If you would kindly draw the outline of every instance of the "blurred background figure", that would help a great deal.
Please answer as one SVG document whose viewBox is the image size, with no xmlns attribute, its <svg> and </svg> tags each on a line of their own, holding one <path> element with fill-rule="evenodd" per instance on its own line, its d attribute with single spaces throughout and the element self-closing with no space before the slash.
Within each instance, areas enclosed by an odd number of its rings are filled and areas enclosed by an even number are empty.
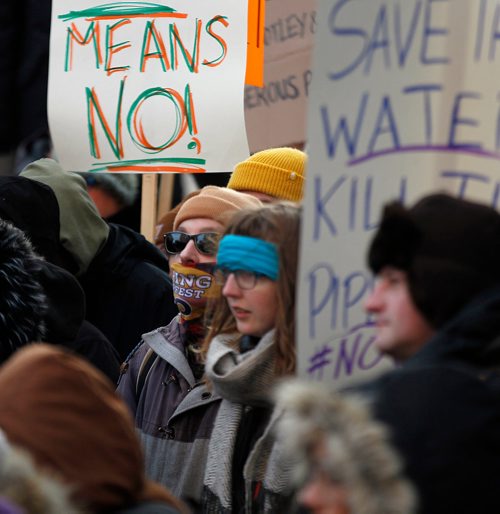
<svg viewBox="0 0 500 514">
<path fill-rule="evenodd" d="M 81 173 L 87 184 L 87 188 L 89 195 L 95 204 L 100 215 L 104 219 L 109 223 L 116 223 L 127 226 L 137 231 L 140 231 L 140 202 L 136 203 L 138 199 L 140 175 L 132 173 Z"/>
<path fill-rule="evenodd" d="M 236 165 L 227 184 L 228 188 L 251 194 L 266 203 L 273 202 L 277 200 L 286 200 L 294 202 L 301 202 L 303 197 L 306 167 L 307 163 L 307 154 L 298 149 L 286 147 L 272 148 L 255 153 L 247 159 Z"/>
<path fill-rule="evenodd" d="M 284 411 L 278 426 L 278 439 L 284 442 L 286 452 L 294 462 L 293 479 L 298 491 L 298 503 L 312 514 L 410 514 L 415 512 L 416 498 L 413 488 L 402 474 L 402 464 L 389 443 L 387 430 L 381 423 L 374 421 L 365 405 L 357 398 L 342 396 L 332 391 L 324 384 L 307 383 L 294 380 L 282 385 L 277 394 L 277 408 Z"/>
<path fill-rule="evenodd" d="M 112 223 L 107 223 L 102 219 L 88 193 L 86 183 L 79 174 L 65 171 L 55 160 L 42 159 L 31 164 L 24 169 L 20 176 L 47 185 L 56 199 L 59 219 L 59 240 L 68 261 L 67 265 L 77 278 L 85 293 L 87 320 L 101 330 L 113 345 L 123 361 L 145 333 L 166 324 L 178 313 L 173 301 L 172 286 L 168 273 L 168 261 L 154 245 L 146 240 L 142 235 L 127 227 Z"/>
<path fill-rule="evenodd" d="M 10 175 L 18 173 L 28 162 L 50 155 L 51 149 L 47 115 L 47 94 L 51 8 L 51 0 L 1 0 L 0 5 L 0 46 L 2 50 L 0 58 L 0 175 Z"/>
<path fill-rule="evenodd" d="M 3 302 L 1 308 L 0 325 L 3 343 L 0 354 L 4 360 L 13 351 L 27 342 L 42 340 L 65 346 L 86 358 L 105 373 L 111 380 L 116 381 L 119 369 L 119 360 L 117 352 L 103 334 L 85 319 L 85 296 L 81 286 L 73 275 L 63 268 L 69 262 L 65 251 L 59 240 L 59 213 L 56 199 L 50 188 L 40 183 L 16 176 L 0 177 L 0 270 L 4 270 L 0 277 Z M 7 349 L 7 342 L 13 343 Z M 43 325 L 43 333 L 39 327 Z"/>
</svg>

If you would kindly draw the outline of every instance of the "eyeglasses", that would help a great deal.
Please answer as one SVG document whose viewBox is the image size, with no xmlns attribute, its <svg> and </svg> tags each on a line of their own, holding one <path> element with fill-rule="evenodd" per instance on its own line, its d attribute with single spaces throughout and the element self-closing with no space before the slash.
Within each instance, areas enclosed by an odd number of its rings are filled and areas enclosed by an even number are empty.
<svg viewBox="0 0 500 514">
<path fill-rule="evenodd" d="M 264 275 L 249 271 L 245 270 L 232 270 L 225 268 L 218 268 L 215 272 L 216 283 L 221 286 L 224 286 L 230 274 L 233 274 L 237 284 L 240 289 L 246 290 L 250 290 L 254 288 L 257 284 L 258 280 L 264 276 Z"/>
<path fill-rule="evenodd" d="M 192 235 L 177 231 L 164 233 L 164 243 L 167 253 L 174 255 L 183 251 L 190 240 L 193 240 L 196 250 L 202 254 L 212 256 L 217 253 L 218 243 L 220 236 L 220 234 L 213 232 L 205 232 Z"/>
</svg>

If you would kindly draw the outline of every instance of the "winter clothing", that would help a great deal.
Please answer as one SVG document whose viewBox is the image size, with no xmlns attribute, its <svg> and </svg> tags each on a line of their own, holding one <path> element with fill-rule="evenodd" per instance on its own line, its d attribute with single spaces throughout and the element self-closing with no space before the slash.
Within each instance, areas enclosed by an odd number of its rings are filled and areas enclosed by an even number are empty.
<svg viewBox="0 0 500 514">
<path fill-rule="evenodd" d="M 70 499 L 70 489 L 51 473 L 36 467 L 31 456 L 24 450 L 9 444 L 3 431 L 0 430 L 0 514 L 58 514 L 62 512 L 70 514 L 77 514 L 81 512 Z"/>
<path fill-rule="evenodd" d="M 27 139 L 42 133 L 48 133 L 47 106 L 47 90 L 51 4 L 50 0 L 29 0 L 21 2 L 14 0 L 5 0 L 0 3 L 0 47 L 5 49 L 0 59 L 0 153 L 11 150 Z"/>
<path fill-rule="evenodd" d="M 87 319 L 102 331 L 118 351 L 123 362 L 144 333 L 169 322 L 178 312 L 173 300 L 172 285 L 167 273 L 168 262 L 158 249 L 141 235 L 126 227 L 109 224 L 109 237 L 101 251 L 93 260 L 86 273 L 80 279 L 87 301 Z"/>
<path fill-rule="evenodd" d="M 118 352 L 122 362 L 143 334 L 159 326 L 165 325 L 178 313 L 173 303 L 171 282 L 168 276 L 168 263 L 163 254 L 143 237 L 130 229 L 118 225 L 106 224 L 101 218 L 87 192 L 84 180 L 78 174 L 65 172 L 56 162 L 49 159 L 43 159 L 29 165 L 21 174 L 33 180 L 46 183 L 53 191 L 59 204 L 61 229 L 60 242 L 78 265 L 78 279 L 84 290 L 86 298 L 86 319 L 104 333 Z"/>
<path fill-rule="evenodd" d="M 261 151 L 254 154 L 246 160 L 236 165 L 227 185 L 228 188 L 240 191 L 252 191 L 264 193 L 277 199 L 298 202 L 302 200 L 303 194 L 307 156 L 304 152 L 293 148 L 284 147 L 280 148 L 273 148 Z"/>
<path fill-rule="evenodd" d="M 57 162 L 51 159 L 41 159 L 30 164 L 21 172 L 21 176 L 33 180 L 43 183 L 50 187 L 56 197 L 59 206 L 60 228 L 60 241 L 76 262 L 78 266 L 77 275 L 82 275 L 105 244 L 109 233 L 109 228 L 105 221 L 101 218 L 93 202 L 88 194 L 85 181 L 76 173 L 65 172 Z"/>
<path fill-rule="evenodd" d="M 36 277 L 42 267 L 42 261 L 34 252 L 29 242 L 21 231 L 8 222 L 0 220 L 0 332 L 1 336 L 0 353 L 0 362 L 4 361 L 20 347 L 41 340 L 45 333 L 45 315 L 47 310 L 46 297 L 41 286 Z"/>
<path fill-rule="evenodd" d="M 210 263 L 202 263 L 195 266 L 184 266 L 179 262 L 174 262 L 171 267 L 171 271 L 174 294 L 174 300 L 183 321 L 202 320 L 206 306 L 210 300 L 214 300 L 220 296 L 221 287 L 217 282 L 214 272 L 214 265 Z M 202 321 L 197 321 L 200 325 Z M 203 332 L 204 327 L 200 327 Z"/>
<path fill-rule="evenodd" d="M 242 354 L 234 348 L 233 341 L 238 335 L 219 335 L 211 341 L 207 356 L 206 375 L 213 385 L 213 390 L 223 398 L 210 440 L 204 484 L 203 503 L 203 513 L 228 513 L 237 511 L 234 504 L 238 497 L 243 499 L 241 512 L 248 513 L 260 512 L 265 513 L 290 512 L 292 492 L 290 482 L 291 461 L 284 456 L 282 443 L 275 439 L 274 429 L 283 412 L 275 410 L 271 417 L 261 416 L 265 426 L 253 426 L 251 430 L 259 430 L 260 437 L 251 444 L 246 446 L 246 455 L 238 455 L 242 448 L 238 442 L 239 433 L 245 430 L 245 417 L 251 409 L 267 408 L 270 414 L 272 407 L 272 391 L 276 381 L 274 369 L 275 361 L 274 330 L 264 335 L 254 348 Z M 241 490 L 235 490 L 234 480 L 238 477 L 233 474 L 235 462 L 242 462 L 243 481 Z"/>
<path fill-rule="evenodd" d="M 189 199 L 199 194 L 199 189 L 186 195 L 182 201 L 161 217 L 156 226 L 156 234 L 154 242 L 156 246 L 160 245 L 163 249 L 164 245 L 164 234 L 174 230 L 173 227 L 174 221 L 177 214 L 182 205 Z"/>
<path fill-rule="evenodd" d="M 45 294 L 48 307 L 44 320 L 46 327 L 46 331 L 44 340 L 52 344 L 58 344 L 70 349 L 85 358 L 103 372 L 112 382 L 117 383 L 120 361 L 118 353 L 105 336 L 94 326 L 84 319 L 85 315 L 85 298 L 83 290 L 76 279 L 68 272 L 48 262 L 44 261 L 37 276 Z"/>
<path fill-rule="evenodd" d="M 277 395 L 278 408 L 285 412 L 278 425 L 278 439 L 285 442 L 286 451 L 294 462 L 293 479 L 296 486 L 300 487 L 319 470 L 326 472 L 331 480 L 347 490 L 349 512 L 368 514 L 409 514 L 415 511 L 416 495 L 412 485 L 402 476 L 402 464 L 394 449 L 389 444 L 389 435 L 385 426 L 373 420 L 367 406 L 357 397 L 342 396 L 324 385 L 293 380 L 281 386 Z M 316 454 L 318 446 L 323 443 L 325 449 L 319 460 Z"/>
<path fill-rule="evenodd" d="M 426 197 L 409 209 L 396 202 L 385 207 L 379 229 L 372 242 L 368 257 L 370 267 L 375 274 L 385 266 L 392 266 L 407 272 L 410 291 L 415 304 L 430 324 L 435 328 L 441 327 L 461 309 L 474 295 L 500 280 L 500 214 L 491 207 L 441 194 L 434 194 Z"/>
<path fill-rule="evenodd" d="M 144 479 L 142 456 L 139 443 L 127 408 L 117 396 L 108 380 L 100 373 L 81 359 L 65 351 L 40 343 L 19 351 L 0 369 L 0 425 L 10 442 L 29 451 L 38 466 L 54 471 L 72 488 L 72 498 L 87 506 L 93 512 L 113 512 L 130 507 L 144 501 L 159 501 L 173 506 L 177 503 L 165 489 Z M 32 435 L 36 426 L 36 437 Z"/>
<path fill-rule="evenodd" d="M 120 355 L 101 331 L 86 320 L 83 321 L 74 339 L 66 341 L 62 346 L 66 347 L 85 359 L 93 365 L 109 378 L 113 384 L 117 383 L 119 377 L 120 363 Z"/>
<path fill-rule="evenodd" d="M 70 498 L 70 492 L 69 487 L 46 471 L 36 467 L 31 457 L 28 453 L 5 442 L 7 446 L 2 452 L 2 456 L 0 460 L 0 514 L 84 514 Z"/>
<path fill-rule="evenodd" d="M 368 389 L 374 399 L 374 412 L 378 418 L 389 425 L 395 445 L 404 459 L 406 474 L 415 483 L 420 496 L 421 514 L 487 512 L 498 512 L 500 508 L 500 471 L 498 465 L 500 456 L 500 353 L 498 342 L 500 331 L 500 286 L 493 289 L 485 292 L 472 301 L 415 355 L 405 362 L 402 367 L 384 376 Z"/>
<path fill-rule="evenodd" d="M 118 386 L 118 390 L 135 416 L 135 421 L 145 453 L 146 473 L 149 477 L 167 486 L 178 496 L 189 503 L 196 504 L 200 502 L 208 443 L 220 398 L 211 392 L 194 376 L 191 365 L 187 357 L 186 336 L 178 319 L 174 319 L 169 325 L 144 335 L 144 340 L 127 364 Z M 150 369 L 142 379 L 143 384 L 141 392 L 137 390 L 140 372 L 149 351 L 149 358 L 155 359 Z"/>
<path fill-rule="evenodd" d="M 262 239 L 243 235 L 233 234 L 227 234 L 221 239 L 217 256 L 217 267 L 233 272 L 240 270 L 249 271 L 258 275 L 262 275 L 267 277 L 274 281 L 278 280 L 279 272 L 279 255 L 278 248 L 276 244 Z"/>
<path fill-rule="evenodd" d="M 73 273 L 76 271 L 76 263 L 59 241 L 59 209 L 56 197 L 50 188 L 44 184 L 21 177 L 0 177 L 0 218 L 10 222 L 25 233 L 30 240 L 35 251 L 49 261 Z"/>
<path fill-rule="evenodd" d="M 138 176 L 132 173 L 87 173 L 79 173 L 85 180 L 88 186 L 98 187 L 104 191 L 117 201 L 120 206 L 125 207 L 133 204 L 137 195 L 138 189 Z"/>
<path fill-rule="evenodd" d="M 144 448 L 147 472 L 149 476 L 168 486 L 183 499 L 196 506 L 200 502 L 208 442 L 220 399 L 202 385 L 203 366 L 200 360 L 199 346 L 205 334 L 202 318 L 206 302 L 202 289 L 209 295 L 213 292 L 213 276 L 209 275 L 213 263 L 203 263 L 187 268 L 181 262 L 172 266 L 175 279 L 176 298 L 181 314 L 168 325 L 143 336 L 144 341 L 126 364 L 118 389 L 133 412 Z M 174 231 L 186 220 L 194 218 L 209 218 L 224 224 L 233 213 L 245 207 L 260 206 L 260 201 L 248 195 L 213 186 L 207 186 L 183 203 L 179 209 L 173 223 Z M 153 354 L 154 364 L 143 379 L 140 370 L 147 356 Z M 200 269 L 203 273 L 203 287 L 190 287 L 188 276 L 198 276 Z M 186 289 L 193 292 L 196 302 L 187 302 Z M 138 383 L 144 386 L 138 389 Z"/>
<path fill-rule="evenodd" d="M 0 361 L 4 360 L 19 347 L 29 343 L 43 340 L 69 347 L 81 354 L 106 373 L 115 382 L 118 374 L 118 357 L 110 343 L 100 333 L 98 338 L 79 339 L 80 331 L 94 329 L 88 327 L 82 328 L 85 314 L 85 298 L 82 289 L 74 277 L 63 269 L 38 257 L 23 233 L 11 224 L 0 220 L 0 288 L 2 292 L 0 303 L 2 342 L 0 349 Z M 6 189 L 11 192 L 27 183 L 29 192 L 31 181 L 14 177 L 8 177 L 14 180 L 2 181 L 8 186 L 3 188 L 0 179 L 0 210 L 8 211 L 15 200 L 11 198 L 8 202 L 2 197 Z M 41 236 L 41 248 L 50 248 L 50 238 L 45 239 Z M 22 223 L 24 212 L 29 210 L 21 207 L 18 216 Z"/>
<path fill-rule="evenodd" d="M 225 188 L 214 186 L 205 186 L 198 194 L 191 197 L 181 205 L 174 220 L 173 229 L 177 230 L 184 220 L 195 218 L 208 218 L 219 222 L 225 225 L 235 212 L 244 208 L 257 207 L 261 207 L 261 202 L 255 198 L 245 194 Z"/>
</svg>

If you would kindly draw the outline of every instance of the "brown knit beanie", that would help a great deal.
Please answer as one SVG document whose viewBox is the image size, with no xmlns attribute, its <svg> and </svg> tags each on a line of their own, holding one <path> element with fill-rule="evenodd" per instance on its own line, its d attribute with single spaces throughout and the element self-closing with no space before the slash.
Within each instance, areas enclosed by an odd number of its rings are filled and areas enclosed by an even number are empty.
<svg viewBox="0 0 500 514">
<path fill-rule="evenodd" d="M 240 191 L 254 191 L 263 193 L 281 200 L 286 200 L 298 202 L 302 200 L 303 194 L 305 169 L 307 161 L 307 155 L 298 149 L 284 147 L 280 148 L 273 148 L 261 151 L 254 154 L 246 160 L 236 165 L 228 183 L 228 188 Z"/>
<path fill-rule="evenodd" d="M 175 207 L 174 207 L 162 216 L 158 221 L 156 227 L 156 235 L 155 239 L 154 244 L 163 246 L 164 242 L 163 236 L 168 232 L 173 231 L 173 226 L 175 218 L 180 209 L 185 202 L 191 198 L 198 195 L 200 191 L 196 190 L 186 195 Z"/>
<path fill-rule="evenodd" d="M 234 213 L 244 208 L 259 207 L 263 204 L 257 199 L 247 194 L 232 190 L 224 187 L 212 186 L 206 186 L 200 190 L 199 194 L 184 202 L 180 208 L 175 218 L 172 229 L 177 230 L 180 224 L 187 219 L 200 218 L 206 218 L 214 220 L 224 225 L 226 224 Z"/>
</svg>

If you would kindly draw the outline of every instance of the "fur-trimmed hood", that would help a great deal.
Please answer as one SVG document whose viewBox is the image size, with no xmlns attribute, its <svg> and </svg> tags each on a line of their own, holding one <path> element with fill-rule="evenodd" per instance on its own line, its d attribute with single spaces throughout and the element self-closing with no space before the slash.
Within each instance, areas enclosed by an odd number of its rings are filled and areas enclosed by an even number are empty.
<svg viewBox="0 0 500 514">
<path fill-rule="evenodd" d="M 70 489 L 55 477 L 37 468 L 29 454 L 19 448 L 9 445 L 0 431 L 1 446 L 0 469 L 0 497 L 4 498 L 27 514 L 84 514 L 84 511 L 79 509 L 70 498 Z"/>
<path fill-rule="evenodd" d="M 43 260 L 35 254 L 29 241 L 22 231 L 5 221 L 0 219 L 0 362 L 4 361 L 19 348 L 29 343 L 42 340 L 45 332 L 44 319 L 46 311 L 46 298 L 42 288 L 37 278 L 43 264 Z"/>
<path fill-rule="evenodd" d="M 294 474 L 295 484 L 299 487 L 309 478 L 317 463 L 312 455 L 319 442 L 324 442 L 326 453 L 321 460 L 321 468 L 336 482 L 344 486 L 347 490 L 350 512 L 354 514 L 410 514 L 415 512 L 416 498 L 413 488 L 402 474 L 402 465 L 394 449 L 389 446 L 387 429 L 380 423 L 373 420 L 369 410 L 360 398 L 338 394 L 332 391 L 324 384 L 315 384 L 292 380 L 281 385 L 277 393 L 277 408 L 282 408 L 284 413 L 278 428 L 278 440 L 282 440 L 291 458 L 295 459 Z"/>
</svg>

